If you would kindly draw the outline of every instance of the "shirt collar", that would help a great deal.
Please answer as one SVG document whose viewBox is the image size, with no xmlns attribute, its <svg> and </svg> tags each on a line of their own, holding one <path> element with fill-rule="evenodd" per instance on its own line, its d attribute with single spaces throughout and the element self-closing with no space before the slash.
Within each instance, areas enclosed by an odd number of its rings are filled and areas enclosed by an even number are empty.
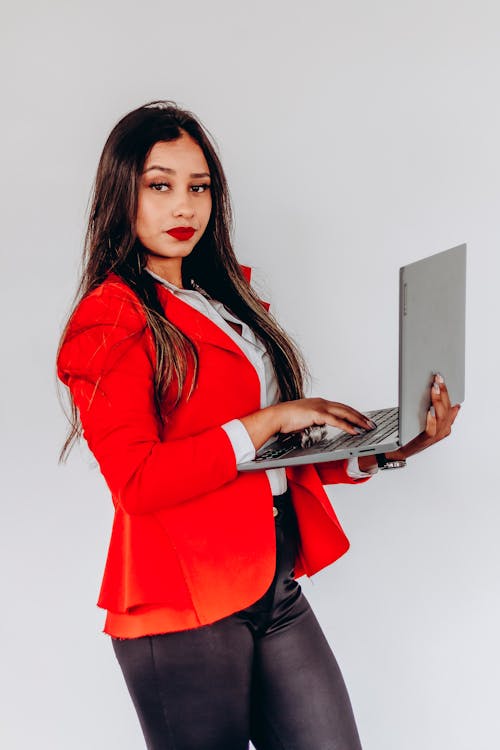
<svg viewBox="0 0 500 750">
<path fill-rule="evenodd" d="M 169 289 L 173 292 L 176 293 L 184 291 L 190 291 L 188 290 L 182 289 L 171 283 L 149 269 L 145 267 L 145 269 L 150 275 Z"/>
</svg>

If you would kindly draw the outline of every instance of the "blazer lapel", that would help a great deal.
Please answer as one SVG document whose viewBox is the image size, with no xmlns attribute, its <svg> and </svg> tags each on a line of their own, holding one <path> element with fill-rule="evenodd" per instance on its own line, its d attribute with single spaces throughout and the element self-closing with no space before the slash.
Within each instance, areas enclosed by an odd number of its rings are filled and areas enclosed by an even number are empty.
<svg viewBox="0 0 500 750">
<path fill-rule="evenodd" d="M 207 343 L 226 349 L 240 356 L 245 356 L 241 348 L 234 342 L 232 338 L 206 316 L 187 303 L 180 299 L 163 285 L 158 284 L 157 289 L 159 297 L 167 318 L 190 338 L 196 341 Z"/>
</svg>

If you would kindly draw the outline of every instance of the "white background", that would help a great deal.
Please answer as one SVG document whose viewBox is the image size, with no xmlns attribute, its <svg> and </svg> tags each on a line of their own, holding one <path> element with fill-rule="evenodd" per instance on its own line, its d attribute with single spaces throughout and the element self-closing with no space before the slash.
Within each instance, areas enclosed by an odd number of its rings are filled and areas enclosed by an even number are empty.
<svg viewBox="0 0 500 750">
<path fill-rule="evenodd" d="M 137 749 L 144 746 L 139 726 L 107 636 L 101 633 L 104 614 L 95 607 L 112 517 L 108 492 L 86 449 L 76 449 L 65 467 L 56 465 L 66 426 L 56 398 L 54 358 L 58 337 L 75 290 L 89 192 L 100 152 L 111 127 L 124 113 L 153 98 L 171 98 L 198 114 L 217 140 L 235 204 L 235 243 L 240 260 L 255 267 L 259 290 L 307 356 L 314 377 L 313 392 L 366 409 L 395 404 L 397 384 L 397 273 L 400 265 L 466 241 L 469 247 L 466 400 L 451 438 L 414 459 L 404 471 L 379 476 L 361 487 L 338 486 L 329 490 L 353 546 L 343 559 L 304 585 L 345 673 L 365 750 L 489 750 L 498 743 L 499 602 L 498 401 L 498 311 L 500 160 L 500 12 L 498 2 L 457 0 L 261 2 L 105 2 L 19 1 L 2 10 L 2 334 L 2 515 L 0 549 L 3 602 L 1 618 L 1 746 L 9 750 Z"/>
</svg>

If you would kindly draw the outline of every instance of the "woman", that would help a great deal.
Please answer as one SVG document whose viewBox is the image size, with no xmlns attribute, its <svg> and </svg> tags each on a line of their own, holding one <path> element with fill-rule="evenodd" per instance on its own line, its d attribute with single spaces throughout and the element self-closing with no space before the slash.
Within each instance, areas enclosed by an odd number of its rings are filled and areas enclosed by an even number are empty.
<svg viewBox="0 0 500 750">
<path fill-rule="evenodd" d="M 369 419 L 349 406 L 319 398 L 303 398 L 304 365 L 299 352 L 249 286 L 248 270 L 239 266 L 230 241 L 231 216 L 227 184 L 211 140 L 197 119 L 171 102 L 152 102 L 126 115 L 110 133 L 99 163 L 87 235 L 84 267 L 77 302 L 63 334 L 58 354 L 58 376 L 70 389 L 74 425 L 61 454 L 62 459 L 82 431 L 110 489 L 116 511 L 98 604 L 108 611 L 104 631 L 110 635 L 149 748 L 240 750 L 251 740 L 259 750 L 275 748 L 355 750 L 361 746 L 346 689 L 334 657 L 295 578 L 313 574 L 345 553 L 349 546 L 322 485 L 365 482 L 377 468 L 376 457 L 240 474 L 236 464 L 248 459 L 273 436 L 329 423 L 353 434 L 374 428 Z M 389 458 L 405 458 L 448 435 L 459 407 L 451 406 L 443 379 L 437 376 L 431 390 L 432 405 L 425 432 Z"/>
</svg>

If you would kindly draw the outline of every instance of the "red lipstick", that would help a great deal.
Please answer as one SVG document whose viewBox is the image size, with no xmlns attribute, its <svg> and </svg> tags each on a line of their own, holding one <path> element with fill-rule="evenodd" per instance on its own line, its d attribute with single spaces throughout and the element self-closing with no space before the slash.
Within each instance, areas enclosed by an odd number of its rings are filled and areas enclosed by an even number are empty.
<svg viewBox="0 0 500 750">
<path fill-rule="evenodd" d="M 184 241 L 188 240 L 192 237 L 196 230 L 191 227 L 185 227 L 179 226 L 181 227 L 175 227 L 167 231 L 168 234 L 172 236 L 177 240 Z"/>
</svg>

